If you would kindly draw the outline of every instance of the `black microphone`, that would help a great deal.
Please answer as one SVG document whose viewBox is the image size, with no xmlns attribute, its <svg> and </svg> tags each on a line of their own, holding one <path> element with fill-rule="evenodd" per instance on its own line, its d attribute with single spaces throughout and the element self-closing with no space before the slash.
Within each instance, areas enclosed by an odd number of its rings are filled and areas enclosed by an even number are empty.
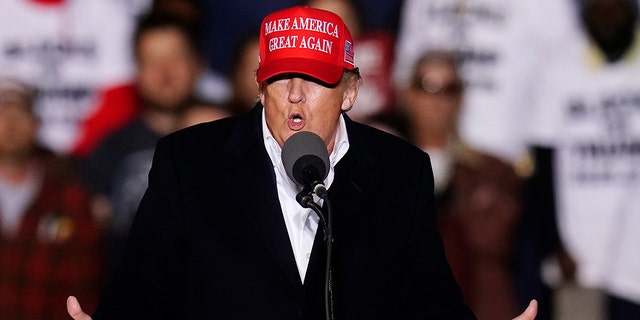
<svg viewBox="0 0 640 320">
<path fill-rule="evenodd" d="M 314 193 L 324 200 L 327 195 L 326 188 L 323 181 L 327 177 L 329 170 L 329 158 L 326 144 L 319 136 L 311 132 L 303 131 L 293 134 L 284 144 L 282 150 L 282 161 L 288 176 L 292 180 L 298 185 L 303 187 L 303 191 L 296 198 L 301 205 L 306 208 L 309 201 L 313 201 L 312 194 Z"/>
</svg>

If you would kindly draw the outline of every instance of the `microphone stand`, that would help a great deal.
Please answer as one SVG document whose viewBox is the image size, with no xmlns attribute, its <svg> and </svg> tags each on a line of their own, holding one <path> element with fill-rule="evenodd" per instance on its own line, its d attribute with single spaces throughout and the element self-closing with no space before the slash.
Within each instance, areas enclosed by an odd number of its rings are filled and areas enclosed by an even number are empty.
<svg viewBox="0 0 640 320">
<path fill-rule="evenodd" d="M 297 194 L 296 199 L 303 208 L 311 208 L 318 216 L 323 225 L 324 235 L 324 239 L 326 243 L 326 255 L 325 278 L 325 312 L 327 320 L 334 320 L 332 278 L 331 269 L 332 247 L 333 240 L 332 227 L 332 211 L 327 191 L 322 181 L 314 181 L 313 183 L 305 185 L 300 193 Z M 327 209 L 327 215 L 325 216 L 320 205 L 314 201 L 313 194 L 324 200 L 324 203 Z"/>
</svg>

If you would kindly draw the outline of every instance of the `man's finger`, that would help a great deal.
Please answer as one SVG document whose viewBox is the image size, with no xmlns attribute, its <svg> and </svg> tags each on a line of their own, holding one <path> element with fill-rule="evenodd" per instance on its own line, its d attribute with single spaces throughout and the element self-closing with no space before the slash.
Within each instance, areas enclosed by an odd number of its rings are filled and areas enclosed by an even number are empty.
<svg viewBox="0 0 640 320">
<path fill-rule="evenodd" d="M 92 318 L 88 315 L 82 311 L 81 307 L 77 299 L 73 296 L 69 296 L 67 300 L 67 310 L 70 316 L 75 320 L 92 320 Z"/>
<path fill-rule="evenodd" d="M 534 320 L 537 314 L 538 309 L 538 305 L 536 300 L 534 299 L 535 300 L 531 300 L 530 304 L 522 314 L 512 320 Z"/>
</svg>

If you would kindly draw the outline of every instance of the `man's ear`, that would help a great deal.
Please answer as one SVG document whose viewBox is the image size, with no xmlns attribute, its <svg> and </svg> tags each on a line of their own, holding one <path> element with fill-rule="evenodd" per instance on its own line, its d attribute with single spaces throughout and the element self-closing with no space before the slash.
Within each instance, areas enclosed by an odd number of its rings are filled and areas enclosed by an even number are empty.
<svg viewBox="0 0 640 320">
<path fill-rule="evenodd" d="M 360 81 L 354 79 L 354 80 L 349 82 L 346 87 L 343 95 L 343 99 L 341 107 L 341 110 L 344 112 L 351 110 L 356 100 L 358 94 Z"/>
</svg>

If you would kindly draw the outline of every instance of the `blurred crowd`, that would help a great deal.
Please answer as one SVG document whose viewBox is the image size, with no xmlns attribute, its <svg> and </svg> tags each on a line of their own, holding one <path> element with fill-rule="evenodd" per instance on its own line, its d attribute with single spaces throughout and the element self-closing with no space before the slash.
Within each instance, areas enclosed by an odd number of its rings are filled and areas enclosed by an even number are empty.
<svg viewBox="0 0 640 320">
<path fill-rule="evenodd" d="M 408 140 L 429 154 L 433 166 L 439 227 L 451 267 L 469 305 L 480 320 L 511 319 L 534 298 L 540 302 L 539 319 L 640 319 L 640 194 L 640 33 L 639 0 L 276 0 L 270 1 L 140 0 L 0 0 L 0 121 L 0 319 L 67 319 L 64 302 L 69 294 L 77 296 L 90 313 L 105 281 L 119 265 L 127 233 L 146 187 L 156 142 L 164 135 L 199 123 L 245 113 L 255 105 L 258 93 L 254 78 L 258 63 L 259 22 L 272 11 L 299 4 L 330 10 L 341 16 L 354 36 L 355 60 L 364 79 L 356 104 L 347 116 Z"/>
</svg>

